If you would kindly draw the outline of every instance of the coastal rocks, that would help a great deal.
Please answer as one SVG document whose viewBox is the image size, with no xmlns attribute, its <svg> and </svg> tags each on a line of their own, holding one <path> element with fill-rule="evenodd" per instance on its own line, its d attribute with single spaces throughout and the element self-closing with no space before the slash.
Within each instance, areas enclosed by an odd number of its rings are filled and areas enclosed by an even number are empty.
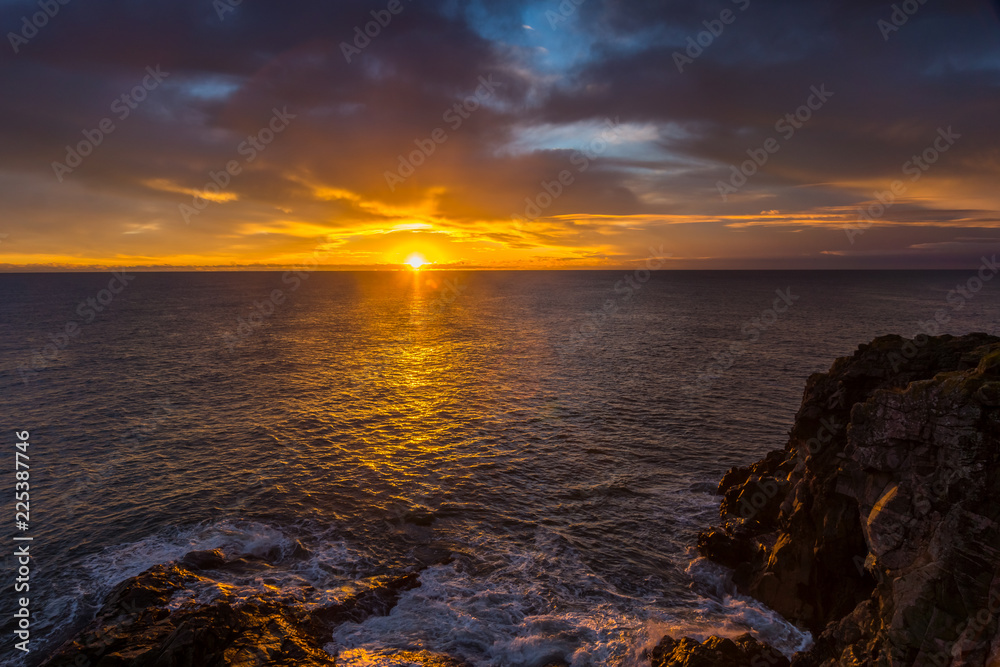
<svg viewBox="0 0 1000 667">
<path fill-rule="evenodd" d="M 110 594 L 94 622 L 42 665 L 56 667 L 85 664 L 100 667 L 137 666 L 176 667 L 193 664 L 254 666 L 264 664 L 318 666 L 334 665 L 333 660 L 322 650 L 320 641 L 309 633 L 307 619 L 276 601 L 255 598 L 236 603 L 225 599 L 208 605 L 192 605 L 173 610 L 169 608 L 173 594 L 202 581 L 199 576 L 177 565 L 161 565 L 153 568 L 123 583 Z"/>
<path fill-rule="evenodd" d="M 782 654 L 758 641 L 747 633 L 734 639 L 722 638 L 713 635 L 700 644 L 696 641 L 687 637 L 677 640 L 667 636 L 651 651 L 651 667 L 788 667 L 789 661 Z"/>
<path fill-rule="evenodd" d="M 156 566 L 120 584 L 108 596 L 94 621 L 41 665 L 47 667 L 186 667 L 190 665 L 252 667 L 265 665 L 307 667 L 334 666 L 336 659 L 324 650 L 335 625 L 348 621 L 361 622 L 370 616 L 388 614 L 403 592 L 419 585 L 417 572 L 374 580 L 369 587 L 327 608 L 311 609 L 263 593 L 244 597 L 232 595 L 207 576 L 208 571 L 254 572 L 266 574 L 271 566 L 261 558 L 247 557 L 227 560 L 221 551 L 193 552 L 175 563 Z M 422 652 L 407 652 L 406 663 L 435 667 L 461 667 L 462 663 L 448 657 Z M 207 590 L 217 592 L 207 602 L 193 599 Z"/>
<path fill-rule="evenodd" d="M 220 549 L 203 551 L 196 551 L 188 553 L 179 563 L 194 572 L 202 570 L 217 568 L 223 566 L 226 561 L 224 554 Z"/>
<path fill-rule="evenodd" d="M 814 647 L 792 660 L 795 667 L 850 665 L 943 665 L 993 667 L 1000 658 L 997 624 L 1000 597 L 1000 340 L 982 333 L 959 338 L 946 336 L 911 341 L 890 335 L 861 346 L 853 356 L 837 360 L 829 372 L 810 377 L 787 446 L 750 467 L 731 470 L 720 485 L 722 526 L 703 532 L 697 544 L 702 555 L 733 569 L 736 587 L 818 635 Z"/>
</svg>

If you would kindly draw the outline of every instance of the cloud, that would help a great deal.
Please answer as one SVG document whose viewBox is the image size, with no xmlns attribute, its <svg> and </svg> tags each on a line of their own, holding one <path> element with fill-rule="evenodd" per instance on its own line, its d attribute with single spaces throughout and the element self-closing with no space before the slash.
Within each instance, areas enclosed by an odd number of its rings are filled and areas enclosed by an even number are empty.
<svg viewBox="0 0 1000 667">
<path fill-rule="evenodd" d="M 25 44 L 0 56 L 0 195 L 6 205 L 0 263 L 96 265 L 114 256 L 141 263 L 264 264 L 325 248 L 333 265 L 391 263 L 398 243 L 427 244 L 449 261 L 510 266 L 626 263 L 650 242 L 666 243 L 680 262 L 725 261 L 737 267 L 773 260 L 791 265 L 844 256 L 843 223 L 903 175 L 904 165 L 933 141 L 939 127 L 951 126 L 963 136 L 862 239 L 870 266 L 894 265 L 903 254 L 959 262 L 972 248 L 949 239 L 978 237 L 1000 219 L 1000 196 L 994 187 L 1000 168 L 1000 45 L 992 3 L 969 1 L 926 6 L 887 43 L 876 26 L 888 7 L 857 1 L 777 5 L 723 1 L 680 4 L 638 0 L 582 3 L 568 19 L 552 27 L 545 12 L 558 11 L 557 2 L 408 2 L 348 64 L 343 50 L 372 19 L 370 6 L 242 3 L 222 17 L 204 0 L 130 4 L 98 0 L 68 4 Z M 803 105 L 816 84 L 836 92 L 728 202 L 720 199 L 717 185 L 770 138 L 780 136 L 775 123 Z M 107 117 L 116 127 L 60 184 L 51 168 Z M 234 159 L 244 168 L 188 226 L 178 212 Z M 726 9 L 737 16 L 681 73 L 672 58 Z M 285 131 L 249 162 L 240 147 L 266 127 L 276 107 L 296 116 Z M 123 119 L 111 106 L 134 88 L 151 65 L 171 74 Z M 391 190 L 385 176 L 429 144 L 433 148 L 404 182 Z M 0 23 L 15 30 L 32 3 L 0 3 Z M 473 110 L 463 106 L 480 85 L 483 76 L 502 84 Z M 606 120 L 615 119 L 620 129 L 601 145 Z M 549 193 L 565 171 L 573 178 L 555 197 Z M 514 215 L 533 219 L 518 229 Z"/>
</svg>

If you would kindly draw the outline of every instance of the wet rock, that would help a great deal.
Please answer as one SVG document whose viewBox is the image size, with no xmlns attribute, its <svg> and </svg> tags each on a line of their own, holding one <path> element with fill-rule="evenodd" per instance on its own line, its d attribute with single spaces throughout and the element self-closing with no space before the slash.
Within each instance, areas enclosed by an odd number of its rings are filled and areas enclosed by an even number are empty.
<svg viewBox="0 0 1000 667">
<path fill-rule="evenodd" d="M 427 512 L 408 511 L 403 515 L 402 520 L 406 523 L 418 526 L 427 527 L 432 525 L 436 518 L 433 513 Z"/>
<path fill-rule="evenodd" d="M 194 551 L 187 554 L 180 562 L 180 564 L 192 571 L 208 570 L 220 567 L 226 563 L 226 559 L 224 554 L 219 548 L 214 550 Z"/>
<path fill-rule="evenodd" d="M 835 362 L 829 372 L 810 377 L 787 446 L 752 466 L 728 471 L 721 486 L 720 526 L 702 533 L 697 547 L 704 556 L 734 569 L 737 587 L 815 634 L 816 645 L 793 660 L 795 667 L 854 665 L 944 665 L 985 667 L 991 654 L 1000 655 L 997 622 L 1000 605 L 1000 340 L 982 333 L 958 337 L 945 336 L 908 341 L 897 336 L 882 337 Z"/>
<path fill-rule="evenodd" d="M 419 585 L 419 573 L 409 573 L 401 576 L 383 578 L 370 588 L 348 598 L 342 603 L 319 610 L 313 615 L 325 625 L 330 626 L 349 621 L 359 623 L 372 616 L 386 616 L 396 604 L 401 594 Z"/>
<path fill-rule="evenodd" d="M 54 667 L 79 665 L 78 656 L 84 656 L 87 665 L 98 667 L 142 666 L 157 667 L 179 667 L 183 665 L 334 665 L 333 659 L 323 651 L 321 638 L 314 636 L 306 615 L 275 600 L 258 597 L 242 601 L 223 599 L 208 605 L 186 603 L 174 610 L 170 604 L 174 594 L 206 581 L 180 564 L 186 561 L 217 564 L 213 555 L 201 554 L 177 564 L 156 566 L 118 586 L 108 597 L 93 623 L 41 664 Z"/>
<path fill-rule="evenodd" d="M 157 566 L 122 583 L 110 593 L 94 621 L 42 663 L 44 667 L 157 667 L 222 666 L 256 667 L 264 665 L 307 667 L 332 666 L 336 660 L 323 649 L 336 625 L 346 621 L 360 622 L 371 616 L 388 614 L 403 592 L 420 584 L 416 573 L 373 580 L 368 588 L 333 606 L 313 611 L 266 594 L 239 599 L 223 594 L 208 604 L 176 597 L 215 584 L 193 570 L 242 570 L 248 567 L 271 567 L 257 559 L 220 560 L 221 552 L 193 552 L 177 563 Z M 405 662 L 434 667 L 459 667 L 463 663 L 448 657 L 420 651 L 407 653 Z"/>
<path fill-rule="evenodd" d="M 698 550 L 704 556 L 729 568 L 736 569 L 742 564 L 751 561 L 754 556 L 753 546 L 747 540 L 740 540 L 724 530 L 714 528 L 700 533 L 698 540 Z"/>
<path fill-rule="evenodd" d="M 554 658 L 556 659 L 551 659 L 544 664 L 544 667 L 570 667 L 570 663 L 564 659 L 560 658 Z"/>
<path fill-rule="evenodd" d="M 747 633 L 733 639 L 711 636 L 702 643 L 687 637 L 677 640 L 668 636 L 663 638 L 651 652 L 651 667 L 788 667 L 789 661 L 779 652 L 758 641 Z"/>
</svg>

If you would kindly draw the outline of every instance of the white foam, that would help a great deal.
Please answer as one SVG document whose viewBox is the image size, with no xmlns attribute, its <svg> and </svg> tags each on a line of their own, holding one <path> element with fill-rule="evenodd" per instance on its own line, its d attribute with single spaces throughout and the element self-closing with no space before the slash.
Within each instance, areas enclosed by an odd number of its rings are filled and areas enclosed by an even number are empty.
<svg viewBox="0 0 1000 667">
<path fill-rule="evenodd" d="M 421 573 L 419 587 L 404 592 L 390 614 L 336 627 L 328 647 L 342 665 L 399 665 L 394 651 L 420 649 L 457 656 L 476 666 L 538 667 L 561 657 L 573 666 L 639 667 L 648 663 L 646 652 L 665 634 L 703 639 L 711 634 L 732 637 L 748 631 L 787 654 L 807 646 L 812 638 L 757 603 L 734 595 L 723 568 L 697 558 L 687 572 L 706 596 L 691 595 L 673 607 L 665 607 L 658 585 L 634 596 L 625 594 L 588 567 L 567 541 L 552 531 L 538 528 L 533 545 L 482 531 L 467 539 L 466 554 L 450 564 L 431 566 Z M 223 594 L 233 600 L 267 592 L 309 606 L 331 604 L 363 585 L 363 555 L 340 540 L 313 538 L 307 556 L 282 560 L 275 566 L 240 574 L 201 572 L 204 580 L 190 590 L 180 591 L 169 603 L 172 610 L 188 604 L 205 604 Z M 221 549 L 229 559 L 243 555 L 280 557 L 291 555 L 299 543 L 283 530 L 262 523 L 229 520 L 160 533 L 134 543 L 112 547 L 82 563 L 101 596 L 117 584 L 157 564 L 174 561 L 195 550 Z M 63 614 L 69 609 L 62 601 L 53 601 Z"/>
<path fill-rule="evenodd" d="M 536 667 L 560 657 L 575 667 L 590 665 L 638 665 L 634 648 L 646 641 L 646 629 L 640 613 L 642 603 L 619 592 L 585 566 L 574 551 L 557 536 L 540 530 L 533 550 L 502 542 L 498 537 L 477 537 L 479 552 L 490 556 L 491 566 L 481 562 L 456 563 L 428 568 L 420 577 L 421 586 L 405 593 L 388 616 L 370 618 L 361 624 L 346 623 L 336 628 L 330 650 L 341 652 L 337 664 L 362 666 L 369 657 L 396 648 L 419 646 L 461 657 L 477 667 L 497 665 Z"/>
<path fill-rule="evenodd" d="M 416 646 L 460 657 L 477 667 L 537 667 L 559 657 L 574 667 L 602 666 L 635 667 L 648 664 L 647 651 L 666 634 L 703 639 L 712 634 L 731 638 L 748 631 L 787 654 L 807 646 L 812 638 L 756 602 L 728 594 L 718 599 L 696 598 L 698 604 L 666 610 L 652 597 L 626 596 L 585 566 L 574 550 L 554 534 L 540 530 L 533 550 L 506 543 L 495 537 L 476 538 L 480 553 L 490 556 L 491 566 L 476 561 L 431 567 L 422 573 L 419 587 L 405 593 L 389 615 L 341 625 L 335 631 L 328 651 L 340 653 L 337 664 L 354 665 L 382 664 L 372 657 Z M 724 587 L 725 573 L 706 567 L 695 568 L 701 578 L 716 577 Z"/>
<path fill-rule="evenodd" d="M 702 615 L 711 622 L 689 622 L 679 627 L 671 628 L 662 634 L 677 636 L 688 636 L 701 640 L 712 634 L 732 638 L 747 632 L 790 657 L 795 653 L 806 649 L 813 644 L 812 635 L 789 622 L 776 612 L 752 599 L 737 593 L 731 581 L 731 572 L 722 566 L 703 558 L 694 558 L 686 570 L 699 587 L 712 593 L 704 598 L 697 618 Z"/>
<path fill-rule="evenodd" d="M 277 528 L 258 522 L 239 520 L 224 520 L 178 529 L 170 529 L 135 542 L 113 546 L 83 560 L 67 580 L 76 582 L 75 589 L 47 599 L 37 621 L 40 630 L 53 626 L 73 625 L 93 613 L 95 607 L 116 585 L 157 565 L 175 561 L 192 551 L 221 549 L 228 559 L 249 555 L 277 561 L 291 554 L 297 546 L 296 540 Z M 265 568 L 258 574 L 201 573 L 204 580 L 190 589 L 179 591 L 168 604 L 168 609 L 176 609 L 186 604 L 206 604 L 222 596 L 235 601 L 259 594 L 274 594 L 310 606 L 324 606 L 342 599 L 348 592 L 354 578 L 349 570 L 358 559 L 343 542 L 332 539 L 313 549 L 308 558 L 290 560 L 275 568 Z"/>
<path fill-rule="evenodd" d="M 225 520 L 220 522 L 195 526 L 180 530 L 169 530 L 133 543 L 111 547 L 86 560 L 83 564 L 94 579 L 104 584 L 115 584 L 138 574 L 156 565 L 178 560 L 191 551 L 220 549 L 229 557 L 251 555 L 262 557 L 277 549 L 284 554 L 294 549 L 294 541 L 275 528 L 257 522 Z"/>
</svg>

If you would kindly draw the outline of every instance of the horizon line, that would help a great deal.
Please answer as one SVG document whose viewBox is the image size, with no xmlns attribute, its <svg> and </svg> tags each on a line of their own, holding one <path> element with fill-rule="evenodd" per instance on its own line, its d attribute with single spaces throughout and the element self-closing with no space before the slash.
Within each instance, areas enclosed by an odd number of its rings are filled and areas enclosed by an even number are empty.
<svg viewBox="0 0 1000 667">
<path fill-rule="evenodd" d="M 237 273 L 283 273 L 288 272 L 317 273 L 409 273 L 414 274 L 440 272 L 607 272 L 632 271 L 640 269 L 655 272 L 762 272 L 903 272 L 962 271 L 969 270 L 969 266 L 957 267 L 838 267 L 816 268 L 672 268 L 649 269 L 635 266 L 578 268 L 519 268 L 459 267 L 421 268 L 417 270 L 410 268 L 377 269 L 365 268 L 322 268 L 290 267 L 279 268 L 267 267 L 241 267 L 233 268 L 211 267 L 146 267 L 111 266 L 100 268 L 69 268 L 63 269 L 44 267 L 7 270 L 0 269 L 0 275 L 61 274 L 98 274 L 110 272 L 163 273 L 210 274 Z"/>
</svg>

